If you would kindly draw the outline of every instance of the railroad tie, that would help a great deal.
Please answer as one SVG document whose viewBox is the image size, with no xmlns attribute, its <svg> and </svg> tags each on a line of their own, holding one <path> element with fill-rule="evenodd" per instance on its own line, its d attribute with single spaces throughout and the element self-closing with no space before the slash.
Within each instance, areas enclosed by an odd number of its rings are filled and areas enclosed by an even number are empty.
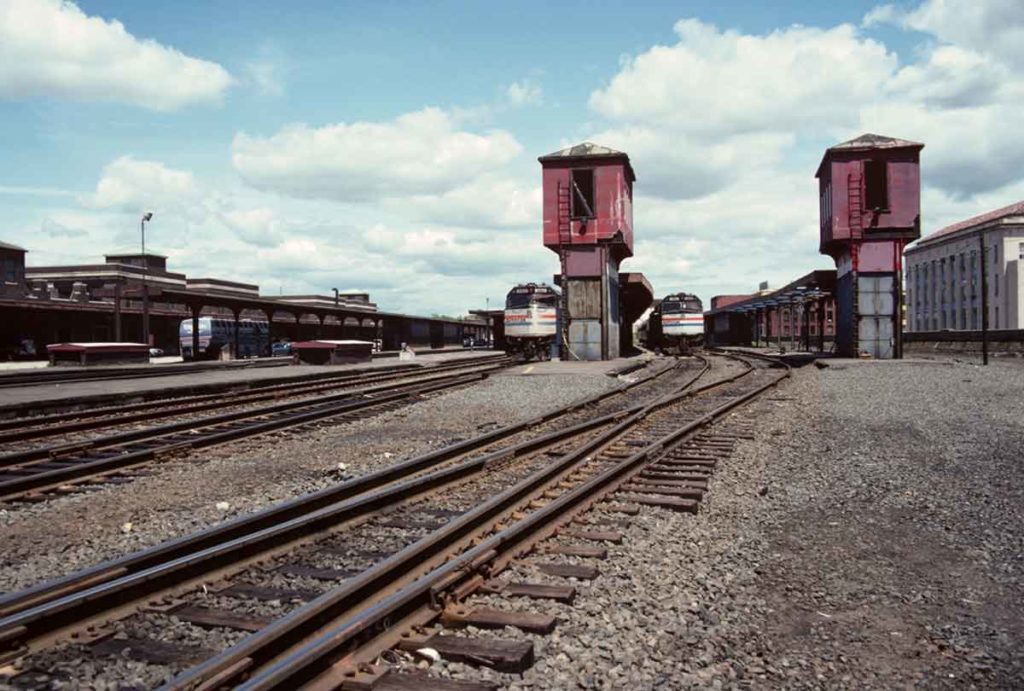
<svg viewBox="0 0 1024 691">
<path fill-rule="evenodd" d="M 665 508 L 687 513 L 697 514 L 699 504 L 697 500 L 654 494 L 633 494 L 625 496 L 625 499 L 639 504 L 661 508 Z"/>
<path fill-rule="evenodd" d="M 425 647 L 435 649 L 447 661 L 480 664 L 508 673 L 520 673 L 528 669 L 534 663 L 534 650 L 532 641 L 522 641 L 503 639 L 477 638 L 435 634 L 427 638 L 406 639 L 399 642 L 398 648 L 410 653 Z"/>
<path fill-rule="evenodd" d="M 408 672 L 398 673 L 390 670 L 387 674 L 367 685 L 360 686 L 347 680 L 342 687 L 344 691 L 405 691 L 496 691 L 499 687 L 495 684 L 487 682 L 474 682 L 433 677 L 424 673 Z"/>
<path fill-rule="evenodd" d="M 489 581 L 481 587 L 481 592 L 496 594 L 509 597 L 522 597 L 530 599 L 549 599 L 565 604 L 572 604 L 575 598 L 576 592 L 575 587 L 570 585 L 556 585 L 525 582 L 511 582 Z"/>
<path fill-rule="evenodd" d="M 121 638 L 109 637 L 90 646 L 91 654 L 101 657 L 108 656 L 123 657 L 151 664 L 174 665 L 194 665 L 214 655 L 216 651 L 196 646 L 185 646 L 149 638 Z"/>
<path fill-rule="evenodd" d="M 441 620 L 444 625 L 451 628 L 470 626 L 487 629 L 500 629 L 508 626 L 517 628 L 528 633 L 547 634 L 554 630 L 556 623 L 556 618 L 552 615 L 524 612 L 515 612 L 483 607 L 470 609 L 460 606 L 453 608 L 446 609 L 442 614 Z"/>
<path fill-rule="evenodd" d="M 566 578 L 576 578 L 580 580 L 592 580 L 598 577 L 600 572 L 597 567 L 586 565 L 576 565 L 572 564 L 543 562 L 545 563 L 536 564 L 536 568 L 543 573 L 554 576 Z"/>
<path fill-rule="evenodd" d="M 598 542 L 610 542 L 614 544 L 620 544 L 623 539 L 622 533 L 615 531 L 570 531 L 563 534 L 567 537 Z"/>
<path fill-rule="evenodd" d="M 568 545 L 554 544 L 556 545 L 542 546 L 540 552 L 548 554 L 555 554 L 588 558 L 607 559 L 607 549 L 600 547 L 584 545 Z"/>
</svg>

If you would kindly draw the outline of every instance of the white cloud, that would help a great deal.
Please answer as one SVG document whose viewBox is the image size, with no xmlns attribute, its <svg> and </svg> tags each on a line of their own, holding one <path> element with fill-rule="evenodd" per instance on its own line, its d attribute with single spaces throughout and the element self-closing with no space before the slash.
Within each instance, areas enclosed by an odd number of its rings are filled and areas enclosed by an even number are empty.
<svg viewBox="0 0 1024 691">
<path fill-rule="evenodd" d="M 884 23 L 888 23 L 930 34 L 943 43 L 956 45 L 991 55 L 1009 64 L 1019 67 L 1024 66 L 1024 4 L 1018 0 L 926 0 L 913 10 L 908 10 L 892 5 L 884 5 L 874 9 L 866 15 L 864 22 L 867 26 Z"/>
<path fill-rule="evenodd" d="M 818 154 L 808 148 L 871 131 L 926 142 L 922 161 L 924 182 L 959 198 L 1002 187 L 1020 178 L 1024 162 L 1024 144 L 1015 129 L 1024 105 L 1024 77 L 1012 64 L 1024 46 L 1016 37 L 1024 23 L 1024 3 L 927 0 L 914 10 L 880 7 L 864 18 L 866 27 L 888 22 L 932 34 L 934 40 L 923 42 L 904 65 L 886 46 L 848 24 L 827 28 L 792 26 L 761 35 L 749 35 L 688 19 L 674 25 L 679 40 L 674 45 L 657 45 L 623 61 L 619 72 L 589 97 L 592 109 L 606 119 L 605 129 L 592 135 L 595 141 L 629 152 L 639 174 L 638 193 L 672 200 L 718 198 L 738 180 L 756 186 L 799 163 L 809 180 Z"/>
<path fill-rule="evenodd" d="M 845 24 L 828 30 L 795 26 L 761 36 L 747 35 L 731 30 L 724 31 L 695 19 L 680 20 L 674 27 L 679 39 L 675 45 L 654 47 L 629 60 L 605 88 L 595 91 L 590 98 L 591 108 L 611 120 L 626 121 L 710 136 L 795 128 L 824 121 L 836 123 L 851 122 L 858 103 L 875 95 L 879 83 L 890 77 L 898 59 L 881 44 L 858 36 L 854 27 Z"/>
<path fill-rule="evenodd" d="M 138 247 L 138 215 L 144 210 L 154 210 L 154 219 L 147 227 L 147 248 L 168 255 L 170 268 L 195 276 L 206 275 L 259 284 L 265 293 L 288 292 L 328 294 L 331 287 L 369 291 L 386 309 L 420 313 L 443 312 L 455 314 L 482 305 L 488 296 L 498 300 L 515 281 L 545 279 L 557 265 L 554 255 L 541 246 L 536 218 L 540 205 L 539 190 L 516 184 L 512 178 L 486 176 L 472 184 L 500 210 L 492 218 L 483 207 L 471 213 L 478 200 L 474 193 L 453 194 L 438 205 L 442 197 L 410 196 L 400 205 L 393 200 L 371 205 L 280 197 L 240 187 L 224 187 L 163 163 L 124 156 L 103 167 L 94 193 L 78 198 L 82 208 L 77 213 L 52 213 L 33 231 L 37 237 L 60 237 L 75 252 L 59 260 L 79 262 L 90 255 Z M 444 208 L 467 207 L 454 224 L 445 225 Z M 436 214 L 437 223 L 410 222 L 410 217 L 424 217 Z M 504 226 L 493 226 L 495 220 L 504 219 Z"/>
<path fill-rule="evenodd" d="M 792 146 L 795 138 L 792 134 L 781 132 L 761 132 L 722 137 L 709 137 L 697 134 L 644 125 L 628 125 L 606 130 L 587 138 L 615 149 L 627 152 L 640 180 L 639 184 L 644 193 L 666 198 L 695 198 L 720 190 L 737 176 L 752 168 L 763 170 L 779 165 L 783 157 L 783 152 Z"/>
<path fill-rule="evenodd" d="M 547 267 L 557 268 L 556 256 L 541 245 L 539 233 L 516 235 L 504 234 L 497 236 L 460 231 L 455 229 L 427 227 L 411 231 L 397 231 L 378 225 L 365 232 L 363 240 L 364 247 L 383 261 L 409 262 L 420 275 L 431 274 L 449 277 L 472 276 L 492 285 L 505 286 L 524 280 L 545 280 Z"/>
<path fill-rule="evenodd" d="M 279 220 L 276 213 L 271 209 L 264 207 L 243 209 L 232 209 L 222 213 L 221 217 L 225 224 L 233 230 L 244 241 L 250 244 L 264 247 L 275 246 L 282 242 L 284 238 Z"/>
<path fill-rule="evenodd" d="M 159 162 L 139 160 L 131 156 L 122 156 L 104 167 L 94 194 L 82 199 L 88 205 L 98 208 L 115 209 L 140 213 L 150 211 L 157 213 L 166 210 L 194 206 L 199 194 L 193 173 L 170 168 Z"/>
<path fill-rule="evenodd" d="M 1000 97 L 1004 89 L 1013 84 L 1013 76 L 1006 66 L 988 59 L 984 55 L 956 46 L 942 46 L 933 50 L 923 62 L 904 66 L 887 85 L 887 92 L 905 103 L 917 103 L 935 109 L 947 109 L 968 107 L 978 104 L 990 103 Z"/>
<path fill-rule="evenodd" d="M 922 178 L 924 186 L 933 186 L 956 198 L 965 198 L 983 192 L 994 190 L 1021 179 L 1024 168 L 1024 140 L 1016 132 L 1023 104 L 999 104 L 947 110 L 930 109 L 919 103 L 887 103 L 864 109 L 862 119 L 865 129 L 875 125 L 883 131 L 910 132 L 913 138 L 926 144 L 922 157 Z"/>
<path fill-rule="evenodd" d="M 1024 41 L 1016 39 L 1024 20 L 1023 3 L 927 0 L 909 11 L 885 6 L 865 17 L 865 27 L 888 23 L 926 33 L 925 39 L 901 60 L 893 50 L 849 24 L 826 29 L 791 25 L 759 36 L 721 29 L 690 18 L 674 25 L 678 39 L 673 45 L 656 45 L 622 61 L 620 70 L 590 96 L 591 110 L 602 118 L 585 138 L 629 152 L 638 176 L 635 205 L 637 236 L 636 256 L 626 267 L 646 272 L 661 292 L 689 287 L 706 293 L 750 291 L 762 277 L 777 283 L 831 261 L 817 254 L 817 193 L 813 172 L 826 145 L 870 131 L 925 142 L 922 165 L 925 228 L 973 213 L 1017 199 L 1024 180 L 1024 141 L 1017 132 L 1024 107 L 1024 77 L 1017 66 Z"/>
<path fill-rule="evenodd" d="M 236 135 L 232 146 L 234 167 L 249 184 L 257 188 L 302 198 L 318 198 L 345 201 L 369 201 L 420 194 L 442 194 L 458 187 L 475 176 L 502 166 L 520 153 L 522 148 L 511 134 L 501 131 L 478 134 L 457 129 L 453 116 L 437 108 L 426 108 L 383 123 L 371 122 L 341 123 L 315 128 L 302 124 L 289 126 L 269 137 L 256 137 L 241 133 Z"/>
<path fill-rule="evenodd" d="M 506 90 L 506 97 L 510 105 L 514 107 L 521 107 L 529 105 L 540 105 L 543 101 L 543 94 L 541 86 L 529 79 L 524 79 L 510 85 Z"/>
<path fill-rule="evenodd" d="M 73 3 L 62 0 L 5 0 L 0 6 L 0 98 L 12 99 L 46 97 L 88 101 L 110 101 L 127 103 L 155 110 L 168 111 L 199 102 L 218 101 L 231 84 L 232 78 L 220 64 L 192 57 L 152 40 L 140 40 L 127 31 L 121 23 L 87 15 Z"/>
<path fill-rule="evenodd" d="M 423 220 L 473 228 L 509 228 L 540 227 L 542 196 L 539 185 L 528 185 L 514 178 L 481 175 L 460 186 L 439 195 L 419 195 L 393 202 L 392 206 L 402 206 L 408 212 Z"/>
<path fill-rule="evenodd" d="M 782 164 L 798 142 L 797 132 L 828 132 L 857 125 L 860 104 L 870 100 L 897 69 L 897 57 L 878 42 L 858 36 L 856 28 L 846 24 L 829 29 L 792 26 L 760 36 L 719 29 L 695 19 L 685 19 L 674 26 L 679 41 L 670 46 L 658 45 L 623 61 L 619 72 L 589 97 L 590 108 L 605 118 L 609 126 L 592 136 L 593 140 L 629 153 L 638 172 L 641 192 L 669 199 L 699 198 L 726 188 L 736 177 L 768 176 Z"/>
</svg>

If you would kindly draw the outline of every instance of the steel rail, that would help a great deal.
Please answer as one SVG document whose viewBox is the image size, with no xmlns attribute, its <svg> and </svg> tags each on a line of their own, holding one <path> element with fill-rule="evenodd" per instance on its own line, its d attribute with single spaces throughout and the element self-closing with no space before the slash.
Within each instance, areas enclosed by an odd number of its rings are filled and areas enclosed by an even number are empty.
<svg viewBox="0 0 1024 691">
<path fill-rule="evenodd" d="M 244 361 L 234 361 L 230 364 L 213 362 L 200 365 L 183 365 L 179 363 L 141 365 L 130 369 L 123 367 L 116 369 L 91 369 L 79 370 L 71 368 L 40 369 L 34 371 L 0 374 L 0 388 L 19 386 L 26 386 L 88 382 L 100 380 L 116 380 L 128 378 L 148 378 L 190 373 L 205 370 L 219 370 L 250 369 L 283 366 L 289 365 L 289 360 L 284 358 Z"/>
<path fill-rule="evenodd" d="M 257 673 L 243 688 L 293 688 L 310 679 L 309 668 L 330 666 L 336 650 L 386 622 L 401 619 L 410 606 L 430 606 L 442 590 L 448 590 L 474 576 L 486 564 L 492 561 L 526 530 L 546 520 L 570 501 L 574 504 L 605 483 L 606 471 L 540 510 L 446 562 L 442 552 L 456 548 L 460 542 L 479 534 L 489 523 L 529 498 L 603 447 L 627 433 L 654 412 L 676 404 L 683 399 L 747 376 L 750 370 L 694 390 L 670 395 L 635 409 L 613 429 L 527 478 L 331 591 L 242 640 L 239 644 L 173 678 L 161 691 L 208 690 L 232 685 L 240 676 Z M 614 478 L 654 453 L 667 450 L 696 430 L 790 375 L 779 378 L 733 400 L 645 447 L 614 467 Z M 410 582 L 395 593 L 373 603 L 374 596 L 400 578 Z M 431 565 L 431 561 L 443 562 L 422 576 L 416 569 Z M 324 622 L 344 616 L 341 622 L 327 629 Z"/>
<path fill-rule="evenodd" d="M 395 501 L 465 477 L 499 462 L 549 446 L 625 415 L 619 411 L 487 454 L 433 474 L 398 483 L 411 474 L 454 459 L 499 440 L 629 390 L 671 371 L 667 368 L 633 382 L 533 418 L 369 474 L 191 535 L 0 598 L 0 643 L 8 647 L 45 634 L 103 608 L 104 604 L 115 606 L 128 599 L 148 596 L 168 583 L 181 582 L 186 571 L 196 577 L 253 553 L 262 553 L 316 529 L 380 510 L 382 501 Z M 686 386 L 695 381 L 709 368 L 705 366 Z M 388 489 L 377 492 L 370 491 L 397 482 Z"/>
<path fill-rule="evenodd" d="M 406 386 L 407 382 L 400 381 L 384 384 L 372 385 L 314 398 L 283 402 L 266 406 L 231 412 L 111 434 L 77 442 L 37 447 L 29 450 L 0 455 L 0 468 L 46 459 L 51 459 L 59 455 L 67 455 L 76 451 L 96 450 L 123 445 L 124 443 L 138 441 L 182 431 L 301 408 L 327 404 L 357 396 L 387 391 Z M 512 364 L 513 360 L 509 358 L 496 363 L 477 363 L 458 369 L 483 368 L 478 371 L 488 371 Z M 431 372 L 417 373 L 417 382 L 426 382 L 441 379 L 449 374 L 431 376 Z"/>
<path fill-rule="evenodd" d="M 131 392 L 86 394 L 67 399 L 46 399 L 15 404 L 0 404 L 0 422 L 11 423 L 23 418 L 32 418 L 43 415 L 45 411 L 55 414 L 80 410 L 84 407 L 110 406 L 117 405 L 119 401 L 153 402 L 188 396 L 212 393 L 217 394 L 259 389 L 265 386 L 317 381 L 322 379 L 361 373 L 420 369 L 421 365 L 417 363 L 399 363 L 390 365 L 357 367 L 339 372 L 310 371 L 302 370 L 296 374 L 288 374 L 268 379 L 241 379 L 219 382 L 199 382 L 175 384 L 145 391 Z M 470 359 L 488 359 L 483 355 L 475 355 Z M 490 355 L 506 356 L 496 351 Z"/>
<path fill-rule="evenodd" d="M 186 415 L 227 406 L 233 406 L 291 396 L 311 395 L 321 391 L 339 388 L 353 384 L 377 382 L 427 375 L 435 373 L 502 362 L 506 359 L 491 356 L 487 358 L 472 358 L 425 368 L 383 368 L 379 374 L 373 371 L 314 380 L 262 387 L 256 390 L 236 393 L 227 398 L 223 393 L 209 394 L 76 412 L 0 421 L 0 443 L 62 435 L 69 432 L 112 427 L 139 421 Z M 98 421 L 91 418 L 105 418 Z"/>
<path fill-rule="evenodd" d="M 33 463 L 15 467 L 30 472 L 26 475 L 0 481 L 0 500 L 7 501 L 92 477 L 109 474 L 165 457 L 290 427 L 374 408 L 409 398 L 480 381 L 501 365 L 467 373 L 455 373 L 409 382 L 392 383 L 328 397 L 328 401 L 300 401 L 249 411 L 244 411 L 163 426 L 117 436 L 137 442 L 118 451 L 113 444 L 104 445 L 107 453 L 95 459 L 67 457 L 40 459 Z M 86 451 L 94 450 L 91 443 L 60 448 Z M 197 428 L 208 428 L 207 433 L 196 435 L 190 433 Z M 184 439 L 174 432 L 190 432 Z M 51 463 L 61 463 L 61 467 L 53 468 Z"/>
<path fill-rule="evenodd" d="M 85 479 L 113 473 L 176 454 L 220 444 L 277 430 L 365 410 L 413 397 L 481 381 L 487 377 L 486 373 L 454 374 L 430 383 L 404 384 L 395 391 L 372 397 L 357 395 L 343 401 L 329 405 L 292 413 L 274 419 L 261 422 L 251 422 L 187 439 L 143 448 L 90 461 L 77 462 L 64 467 L 49 469 L 0 482 L 0 500 L 8 501 Z"/>
<path fill-rule="evenodd" d="M 458 374 L 445 373 L 432 376 L 428 373 L 412 382 L 402 381 L 367 386 L 319 397 L 285 402 L 148 427 L 136 430 L 124 431 L 80 441 L 38 447 L 23 451 L 0 455 L 0 468 L 19 466 L 37 461 L 46 461 L 69 456 L 77 452 L 95 451 L 123 446 L 130 442 L 149 441 L 174 433 L 219 425 L 226 423 L 308 408 L 324 407 L 339 401 L 347 401 L 355 397 L 368 396 L 403 388 L 413 384 L 444 380 Z M 498 363 L 472 365 L 462 369 L 473 368 L 475 372 L 489 372 L 511 364 L 509 360 Z"/>
</svg>

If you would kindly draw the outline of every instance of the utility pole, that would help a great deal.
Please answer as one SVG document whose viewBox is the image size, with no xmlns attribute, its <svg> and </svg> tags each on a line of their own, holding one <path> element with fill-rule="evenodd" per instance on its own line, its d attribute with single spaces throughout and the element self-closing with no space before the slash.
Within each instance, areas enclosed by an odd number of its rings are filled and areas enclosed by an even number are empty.
<svg viewBox="0 0 1024 691">
<path fill-rule="evenodd" d="M 981 292 L 982 297 L 981 304 L 981 325 L 983 365 L 988 365 L 988 306 L 987 283 L 987 260 L 986 258 L 984 233 L 979 233 L 980 252 Z"/>
<path fill-rule="evenodd" d="M 150 339 L 149 299 L 148 286 L 146 280 L 148 272 L 148 261 L 146 257 L 145 240 L 145 223 L 151 220 L 153 215 L 152 212 L 146 212 L 142 217 L 140 222 L 143 269 L 142 289 L 143 297 L 143 340 L 147 346 L 151 346 Z"/>
</svg>

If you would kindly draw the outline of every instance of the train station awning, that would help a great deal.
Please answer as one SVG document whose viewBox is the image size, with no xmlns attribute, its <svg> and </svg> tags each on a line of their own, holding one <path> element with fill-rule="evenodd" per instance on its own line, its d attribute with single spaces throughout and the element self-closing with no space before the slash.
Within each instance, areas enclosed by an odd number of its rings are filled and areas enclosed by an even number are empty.
<svg viewBox="0 0 1024 691">
<path fill-rule="evenodd" d="M 834 295 L 837 273 L 833 268 L 828 270 L 815 270 L 771 292 L 751 296 L 745 300 L 730 303 L 722 307 L 705 312 L 705 315 L 711 315 L 729 313 L 749 313 L 807 301 L 831 297 Z"/>
</svg>

